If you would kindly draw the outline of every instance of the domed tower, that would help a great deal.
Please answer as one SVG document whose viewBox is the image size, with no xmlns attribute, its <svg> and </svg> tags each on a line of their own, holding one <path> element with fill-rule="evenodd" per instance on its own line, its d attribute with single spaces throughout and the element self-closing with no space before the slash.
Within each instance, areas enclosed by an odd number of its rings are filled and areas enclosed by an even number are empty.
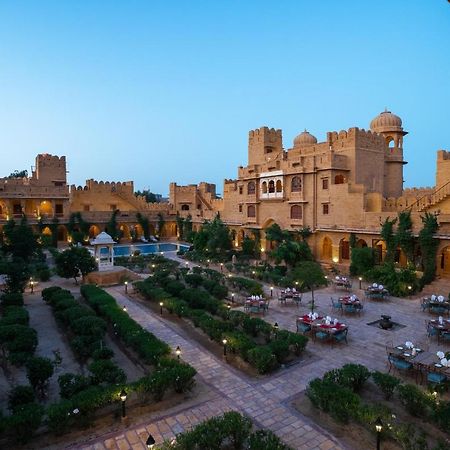
<svg viewBox="0 0 450 450">
<path fill-rule="evenodd" d="M 401 118 L 389 111 L 385 110 L 371 121 L 370 126 L 371 131 L 381 134 L 385 139 L 386 145 L 384 175 L 384 187 L 383 194 L 386 198 L 391 197 L 400 197 L 403 192 L 403 165 L 407 163 L 403 158 L 403 137 L 408 133 L 402 129 L 402 122 Z"/>
<path fill-rule="evenodd" d="M 305 129 L 304 131 L 294 138 L 293 145 L 294 143 L 294 148 L 304 147 L 316 144 L 318 140 Z"/>
</svg>

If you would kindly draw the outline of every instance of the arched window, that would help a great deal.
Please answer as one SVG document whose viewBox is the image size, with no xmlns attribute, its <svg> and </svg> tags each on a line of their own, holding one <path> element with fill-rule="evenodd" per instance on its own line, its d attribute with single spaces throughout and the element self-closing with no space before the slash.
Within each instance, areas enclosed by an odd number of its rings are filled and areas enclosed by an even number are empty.
<svg viewBox="0 0 450 450">
<path fill-rule="evenodd" d="M 345 182 L 344 175 L 340 174 L 336 175 L 334 180 L 335 184 L 343 184 Z"/>
<path fill-rule="evenodd" d="M 268 189 L 269 193 L 274 193 L 275 191 L 275 182 L 272 180 L 270 180 L 268 185 Z"/>
<path fill-rule="evenodd" d="M 247 191 L 248 195 L 252 195 L 255 194 L 255 184 L 252 180 L 252 182 L 249 182 L 247 186 Z"/>
<path fill-rule="evenodd" d="M 291 208 L 291 219 L 302 219 L 302 207 L 299 205 L 293 205 Z"/>
<path fill-rule="evenodd" d="M 291 185 L 291 191 L 294 192 L 300 192 L 302 188 L 301 178 L 296 176 L 292 178 Z"/>
<path fill-rule="evenodd" d="M 277 180 L 276 185 L 276 192 L 282 192 L 282 184 L 281 180 Z"/>
<path fill-rule="evenodd" d="M 184 203 L 181 207 L 181 210 L 184 211 L 188 211 L 190 209 L 189 205 L 185 204 Z"/>
<path fill-rule="evenodd" d="M 267 187 L 267 183 L 265 180 L 262 184 L 262 193 L 265 194 L 266 194 L 268 189 Z"/>
<path fill-rule="evenodd" d="M 252 218 L 256 217 L 256 209 L 254 205 L 249 205 L 247 209 L 247 217 L 252 217 Z"/>
</svg>

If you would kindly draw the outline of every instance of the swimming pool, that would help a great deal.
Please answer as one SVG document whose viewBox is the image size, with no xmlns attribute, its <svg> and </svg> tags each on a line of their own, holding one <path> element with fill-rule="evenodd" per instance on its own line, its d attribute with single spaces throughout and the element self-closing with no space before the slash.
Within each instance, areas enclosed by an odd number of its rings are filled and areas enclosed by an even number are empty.
<svg viewBox="0 0 450 450">
<path fill-rule="evenodd" d="M 114 256 L 129 256 L 137 250 L 139 250 L 141 254 L 151 254 L 163 252 L 167 252 L 183 250 L 188 250 L 189 246 L 188 245 L 173 243 L 153 243 L 149 244 L 142 244 L 120 245 L 113 246 Z M 107 248 L 101 248 L 101 254 L 107 254 Z"/>
</svg>

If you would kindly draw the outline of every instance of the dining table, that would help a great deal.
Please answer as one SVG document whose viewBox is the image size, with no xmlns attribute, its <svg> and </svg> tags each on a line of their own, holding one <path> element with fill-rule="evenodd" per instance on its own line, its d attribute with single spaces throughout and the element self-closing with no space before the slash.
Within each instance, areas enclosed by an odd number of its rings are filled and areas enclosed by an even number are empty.
<svg viewBox="0 0 450 450">
<path fill-rule="evenodd" d="M 311 331 L 314 339 L 317 332 L 321 331 L 328 334 L 330 339 L 332 338 L 333 334 L 344 331 L 344 330 L 348 329 L 347 325 L 338 321 L 335 324 L 335 320 L 331 320 L 329 324 L 324 317 L 320 316 L 313 318 L 308 315 L 304 315 L 297 318 L 297 324 L 302 323 L 311 326 Z"/>
</svg>

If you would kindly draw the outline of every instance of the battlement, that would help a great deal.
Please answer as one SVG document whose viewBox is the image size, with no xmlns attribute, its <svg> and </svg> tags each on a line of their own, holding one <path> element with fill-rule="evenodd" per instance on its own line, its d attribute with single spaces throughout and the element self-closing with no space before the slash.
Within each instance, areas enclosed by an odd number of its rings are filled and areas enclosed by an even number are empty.
<svg viewBox="0 0 450 450">
<path fill-rule="evenodd" d="M 250 130 L 249 133 L 249 140 L 252 139 L 259 139 L 263 137 L 265 138 L 267 137 L 278 138 L 282 139 L 282 131 L 283 130 L 279 129 L 270 128 L 266 126 L 263 126 L 259 128 L 254 130 Z"/>
<path fill-rule="evenodd" d="M 438 150 L 437 153 L 437 160 L 439 161 L 450 160 L 450 152 L 445 150 Z"/>
<path fill-rule="evenodd" d="M 345 141 L 353 141 L 356 139 L 361 139 L 369 141 L 376 144 L 380 144 L 384 145 L 385 141 L 383 136 L 378 133 L 356 127 L 352 127 L 347 130 L 333 131 L 327 132 L 327 141 L 330 146 L 334 143 L 339 143 Z"/>
</svg>

